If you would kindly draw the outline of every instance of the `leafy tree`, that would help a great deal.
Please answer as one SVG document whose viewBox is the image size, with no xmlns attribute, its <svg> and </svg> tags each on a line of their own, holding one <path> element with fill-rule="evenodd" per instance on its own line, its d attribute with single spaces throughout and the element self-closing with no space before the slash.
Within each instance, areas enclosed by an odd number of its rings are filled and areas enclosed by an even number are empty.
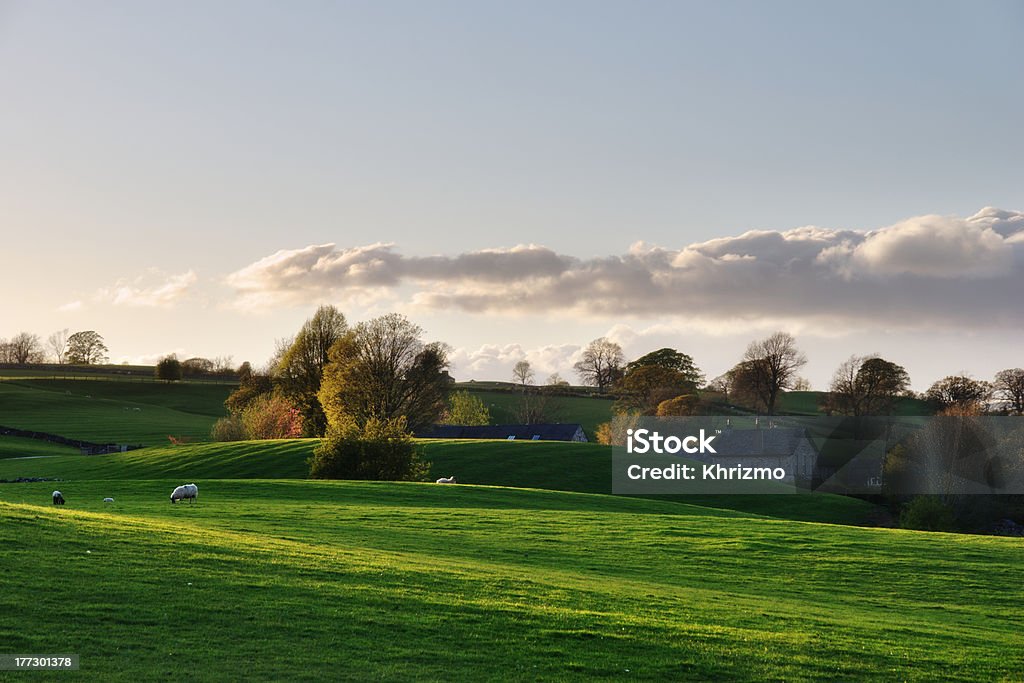
<svg viewBox="0 0 1024 683">
<path fill-rule="evenodd" d="M 992 386 L 987 382 L 973 379 L 965 375 L 956 376 L 948 376 L 934 383 L 925 393 L 925 400 L 941 411 L 952 409 L 970 412 L 982 412 L 992 394 Z"/>
<path fill-rule="evenodd" d="M 671 416 L 687 416 L 695 414 L 699 403 L 699 397 L 694 394 L 685 394 L 664 401 L 658 404 L 655 414 L 662 417 Z"/>
<path fill-rule="evenodd" d="M 625 372 L 627 376 L 633 371 L 643 367 L 659 367 L 679 372 L 694 389 L 704 384 L 704 376 L 694 362 L 691 356 L 670 348 L 663 348 L 656 351 L 651 352 L 625 365 Z"/>
<path fill-rule="evenodd" d="M 216 367 L 213 361 L 202 357 L 192 357 L 181 362 L 182 375 L 188 377 L 199 377 L 213 373 Z"/>
<path fill-rule="evenodd" d="M 693 394 L 697 387 L 691 376 L 675 369 L 659 365 L 650 364 L 646 365 L 633 366 L 618 383 L 616 387 L 619 397 L 614 407 L 617 413 L 636 412 L 645 415 L 655 415 L 661 402 L 686 394 Z"/>
<path fill-rule="evenodd" d="M 622 376 L 624 360 L 621 346 L 603 337 L 591 342 L 584 351 L 581 360 L 574 364 L 574 368 L 584 384 L 596 387 L 602 394 L 609 388 Z"/>
<path fill-rule="evenodd" d="M 182 363 L 177 359 L 176 355 L 172 354 L 160 359 L 155 368 L 155 376 L 158 380 L 162 380 L 168 382 L 182 380 Z"/>
<path fill-rule="evenodd" d="M 240 384 L 244 384 L 250 381 L 253 376 L 253 369 L 251 363 L 248 361 L 244 361 L 235 371 Z"/>
<path fill-rule="evenodd" d="M 448 399 L 448 408 L 441 422 L 442 424 L 457 425 L 486 425 L 490 423 L 490 411 L 481 399 L 467 391 L 452 392 Z"/>
<path fill-rule="evenodd" d="M 108 361 L 108 349 L 102 336 L 93 330 L 74 332 L 67 341 L 66 361 L 71 364 L 88 365 L 102 364 Z"/>
<path fill-rule="evenodd" d="M 358 426 L 366 425 L 370 419 L 386 421 L 404 417 L 409 428 L 414 430 L 435 423 L 445 410 L 448 385 L 448 348 L 440 343 L 424 343 L 421 339 L 423 330 L 401 315 L 392 313 L 360 324 L 335 343 L 331 348 L 318 397 L 324 409 L 329 425 L 347 424 L 350 420 Z"/>
<path fill-rule="evenodd" d="M 875 356 L 852 356 L 841 364 L 833 376 L 825 406 L 828 410 L 846 415 L 859 416 L 882 415 L 891 414 L 894 408 L 896 399 L 907 391 L 910 382 L 909 375 L 903 367 Z"/>
<path fill-rule="evenodd" d="M 324 368 L 329 361 L 329 353 L 332 346 L 346 334 L 348 327 L 344 315 L 333 306 L 325 305 L 319 307 L 313 316 L 305 322 L 291 344 L 284 350 L 273 371 L 274 377 L 283 391 L 298 407 L 302 416 L 305 433 L 309 436 L 319 436 L 325 432 L 327 425 L 326 416 L 318 396 L 321 386 Z"/>
<path fill-rule="evenodd" d="M 529 362 L 525 360 L 520 360 L 515 365 L 513 369 L 513 379 L 524 388 L 534 380 L 534 373 Z"/>
<path fill-rule="evenodd" d="M 340 423 L 333 423 L 326 437 L 315 450 L 310 462 L 310 477 L 314 479 L 346 479 L 402 481 L 425 481 L 431 465 L 423 459 L 421 450 L 413 441 L 403 417 L 387 419 L 371 417 L 362 426 L 351 420 L 344 420 Z"/>
<path fill-rule="evenodd" d="M 791 388 L 794 381 L 798 379 L 796 373 L 807 361 L 806 356 L 796 348 L 795 338 L 785 332 L 777 332 L 764 339 L 753 342 L 749 345 L 740 364 L 736 367 L 732 381 L 734 389 L 743 395 L 754 398 L 759 407 L 763 407 L 767 414 L 773 416 L 778 396 L 783 389 Z"/>
<path fill-rule="evenodd" d="M 271 393 L 274 389 L 272 379 L 266 374 L 250 372 L 246 379 L 240 381 L 239 385 L 229 396 L 225 401 L 225 405 L 231 415 L 240 416 L 248 405 L 262 395 Z"/>
<path fill-rule="evenodd" d="M 1011 412 L 1018 415 L 1024 415 L 1024 369 L 1020 368 L 1001 370 L 996 374 L 993 387 L 998 397 Z"/>
</svg>

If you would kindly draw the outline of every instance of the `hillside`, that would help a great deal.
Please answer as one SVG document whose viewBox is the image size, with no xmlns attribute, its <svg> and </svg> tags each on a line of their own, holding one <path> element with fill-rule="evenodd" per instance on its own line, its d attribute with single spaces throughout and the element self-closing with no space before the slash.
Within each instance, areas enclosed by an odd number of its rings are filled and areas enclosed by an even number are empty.
<svg viewBox="0 0 1024 683">
<path fill-rule="evenodd" d="M 0 479 L 14 480 L 20 477 L 44 477 L 75 481 L 95 479 L 161 479 L 175 477 L 195 479 L 226 478 L 304 479 L 308 474 L 307 460 L 316 440 L 275 441 L 195 444 L 157 447 L 115 455 L 54 457 L 0 462 Z M 426 456 L 432 463 L 432 478 L 454 474 L 464 483 L 591 493 L 611 493 L 611 449 L 607 446 L 553 442 L 463 441 L 422 440 Z M 853 524 L 864 524 L 876 509 L 872 505 L 856 499 L 817 493 L 813 495 L 686 496 L 672 499 L 680 502 L 798 520 Z"/>
<path fill-rule="evenodd" d="M 171 481 L 65 482 L 68 508 L 52 508 L 47 484 L 0 485 L 0 543 L 5 549 L 5 571 L 16 577 L 0 595 L 0 639 L 11 652 L 76 652 L 90 677 L 128 681 L 180 675 L 179 660 L 212 681 L 234 679 L 241 670 L 252 680 L 390 679 L 395 680 L 557 680 L 604 677 L 650 680 L 836 680 L 1018 680 L 1024 673 L 1019 647 L 1024 618 L 1005 592 L 1018 579 L 1024 548 L 1013 539 L 851 528 L 747 517 L 730 512 L 648 500 L 539 491 L 409 484 L 204 480 L 198 506 L 167 504 Z"/>
<path fill-rule="evenodd" d="M 230 391 L 230 386 L 213 384 L 172 384 L 85 380 L 36 380 L 9 381 L 0 383 L 0 425 L 22 429 L 42 431 L 94 442 L 153 445 L 169 442 L 168 435 L 191 440 L 205 440 L 217 418 L 225 413 L 223 401 Z"/>
</svg>

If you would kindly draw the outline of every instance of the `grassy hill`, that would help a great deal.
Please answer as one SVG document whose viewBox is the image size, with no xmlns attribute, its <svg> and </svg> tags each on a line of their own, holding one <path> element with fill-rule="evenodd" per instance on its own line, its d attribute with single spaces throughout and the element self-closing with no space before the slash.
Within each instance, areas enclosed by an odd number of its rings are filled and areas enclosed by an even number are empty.
<svg viewBox="0 0 1024 683">
<path fill-rule="evenodd" d="M 140 383 L 79 380 L 19 380 L 0 383 L 0 425 L 22 429 L 43 431 L 89 441 L 152 445 L 168 442 L 168 435 L 196 440 L 205 440 L 217 418 L 225 413 L 223 401 L 230 391 L 229 385 Z"/>
<path fill-rule="evenodd" d="M 0 479 L 14 480 L 20 477 L 45 477 L 66 480 L 187 478 L 191 479 L 230 478 L 304 479 L 308 474 L 307 459 L 317 441 L 311 440 L 195 444 L 161 447 L 104 456 L 71 456 L 0 462 Z M 611 493 L 611 448 L 599 445 L 552 442 L 465 441 L 425 440 L 421 442 L 435 478 L 455 474 L 462 483 L 593 493 Z M 875 511 L 875 507 L 860 500 L 838 496 L 814 495 L 683 496 L 672 500 L 790 519 L 863 525 Z"/>
<path fill-rule="evenodd" d="M 62 483 L 68 507 L 49 506 L 50 484 L 0 485 L 0 538 L 6 575 L 19 577 L 0 592 L 0 640 L 8 652 L 76 652 L 88 677 L 128 681 L 180 676 L 183 666 L 201 680 L 234 680 L 241 670 L 252 680 L 567 680 L 598 677 L 646 680 L 1019 680 L 1024 674 L 1019 645 L 1024 619 L 1012 591 L 1024 562 L 1024 546 L 1012 539 L 841 527 L 752 517 L 694 506 L 609 496 L 465 486 L 293 481 L 202 481 L 199 505 L 169 505 L 167 497 L 174 481 L 83 481 Z"/>
<path fill-rule="evenodd" d="M 555 395 L 548 398 L 549 420 L 558 423 L 580 423 L 589 437 L 593 441 L 597 425 L 612 419 L 613 400 L 599 397 L 561 396 Z M 521 421 L 517 415 L 517 408 L 523 397 L 518 390 L 481 390 L 460 384 L 459 389 L 469 389 L 473 395 L 481 399 L 491 412 L 491 424 L 515 424 Z"/>
<path fill-rule="evenodd" d="M 77 455 L 79 450 L 65 446 L 35 439 L 0 436 L 0 459 L 13 458 L 33 459 L 43 457 Z"/>
</svg>

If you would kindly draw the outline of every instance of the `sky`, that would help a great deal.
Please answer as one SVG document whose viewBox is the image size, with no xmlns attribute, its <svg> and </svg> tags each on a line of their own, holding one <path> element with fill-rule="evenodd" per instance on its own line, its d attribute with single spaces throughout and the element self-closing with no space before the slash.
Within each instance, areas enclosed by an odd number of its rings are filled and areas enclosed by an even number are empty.
<svg viewBox="0 0 1024 683">
<path fill-rule="evenodd" d="M 710 379 L 732 367 L 749 342 L 781 328 L 794 334 L 809 360 L 802 374 L 823 390 L 836 366 L 851 354 L 877 353 L 906 367 L 917 390 L 952 372 L 989 378 L 999 369 L 1024 365 L 1020 342 L 1024 321 L 1024 136 L 1021 132 L 1024 5 L 1014 2 L 382 2 L 0 2 L 0 336 L 95 328 L 106 338 L 112 361 L 150 362 L 167 353 L 263 362 L 322 303 L 335 304 L 352 322 L 399 310 L 452 348 L 457 379 L 509 379 L 515 361 L 530 359 L 540 380 L 554 371 L 569 379 L 581 348 L 601 335 L 621 343 L 629 359 L 666 345 L 691 354 Z"/>
</svg>

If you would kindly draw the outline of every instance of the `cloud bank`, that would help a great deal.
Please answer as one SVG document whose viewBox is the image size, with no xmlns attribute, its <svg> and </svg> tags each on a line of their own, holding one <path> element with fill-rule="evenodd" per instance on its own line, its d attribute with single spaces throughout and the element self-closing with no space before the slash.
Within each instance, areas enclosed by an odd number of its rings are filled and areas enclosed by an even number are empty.
<svg viewBox="0 0 1024 683">
<path fill-rule="evenodd" d="M 446 256 L 403 256 L 390 243 L 344 248 L 329 244 L 280 251 L 230 274 L 226 279 L 242 308 L 304 304 L 312 300 L 353 301 L 409 288 L 416 308 L 496 314 L 560 314 L 617 319 L 631 317 L 685 319 L 700 327 L 746 319 L 811 322 L 842 327 L 1024 327 L 1024 307 L 1018 302 L 1024 289 L 1024 213 L 987 208 L 970 217 L 924 215 L 871 231 L 802 227 L 784 231 L 756 230 L 673 249 L 636 244 L 625 254 L 583 260 L 533 244 Z"/>
</svg>

